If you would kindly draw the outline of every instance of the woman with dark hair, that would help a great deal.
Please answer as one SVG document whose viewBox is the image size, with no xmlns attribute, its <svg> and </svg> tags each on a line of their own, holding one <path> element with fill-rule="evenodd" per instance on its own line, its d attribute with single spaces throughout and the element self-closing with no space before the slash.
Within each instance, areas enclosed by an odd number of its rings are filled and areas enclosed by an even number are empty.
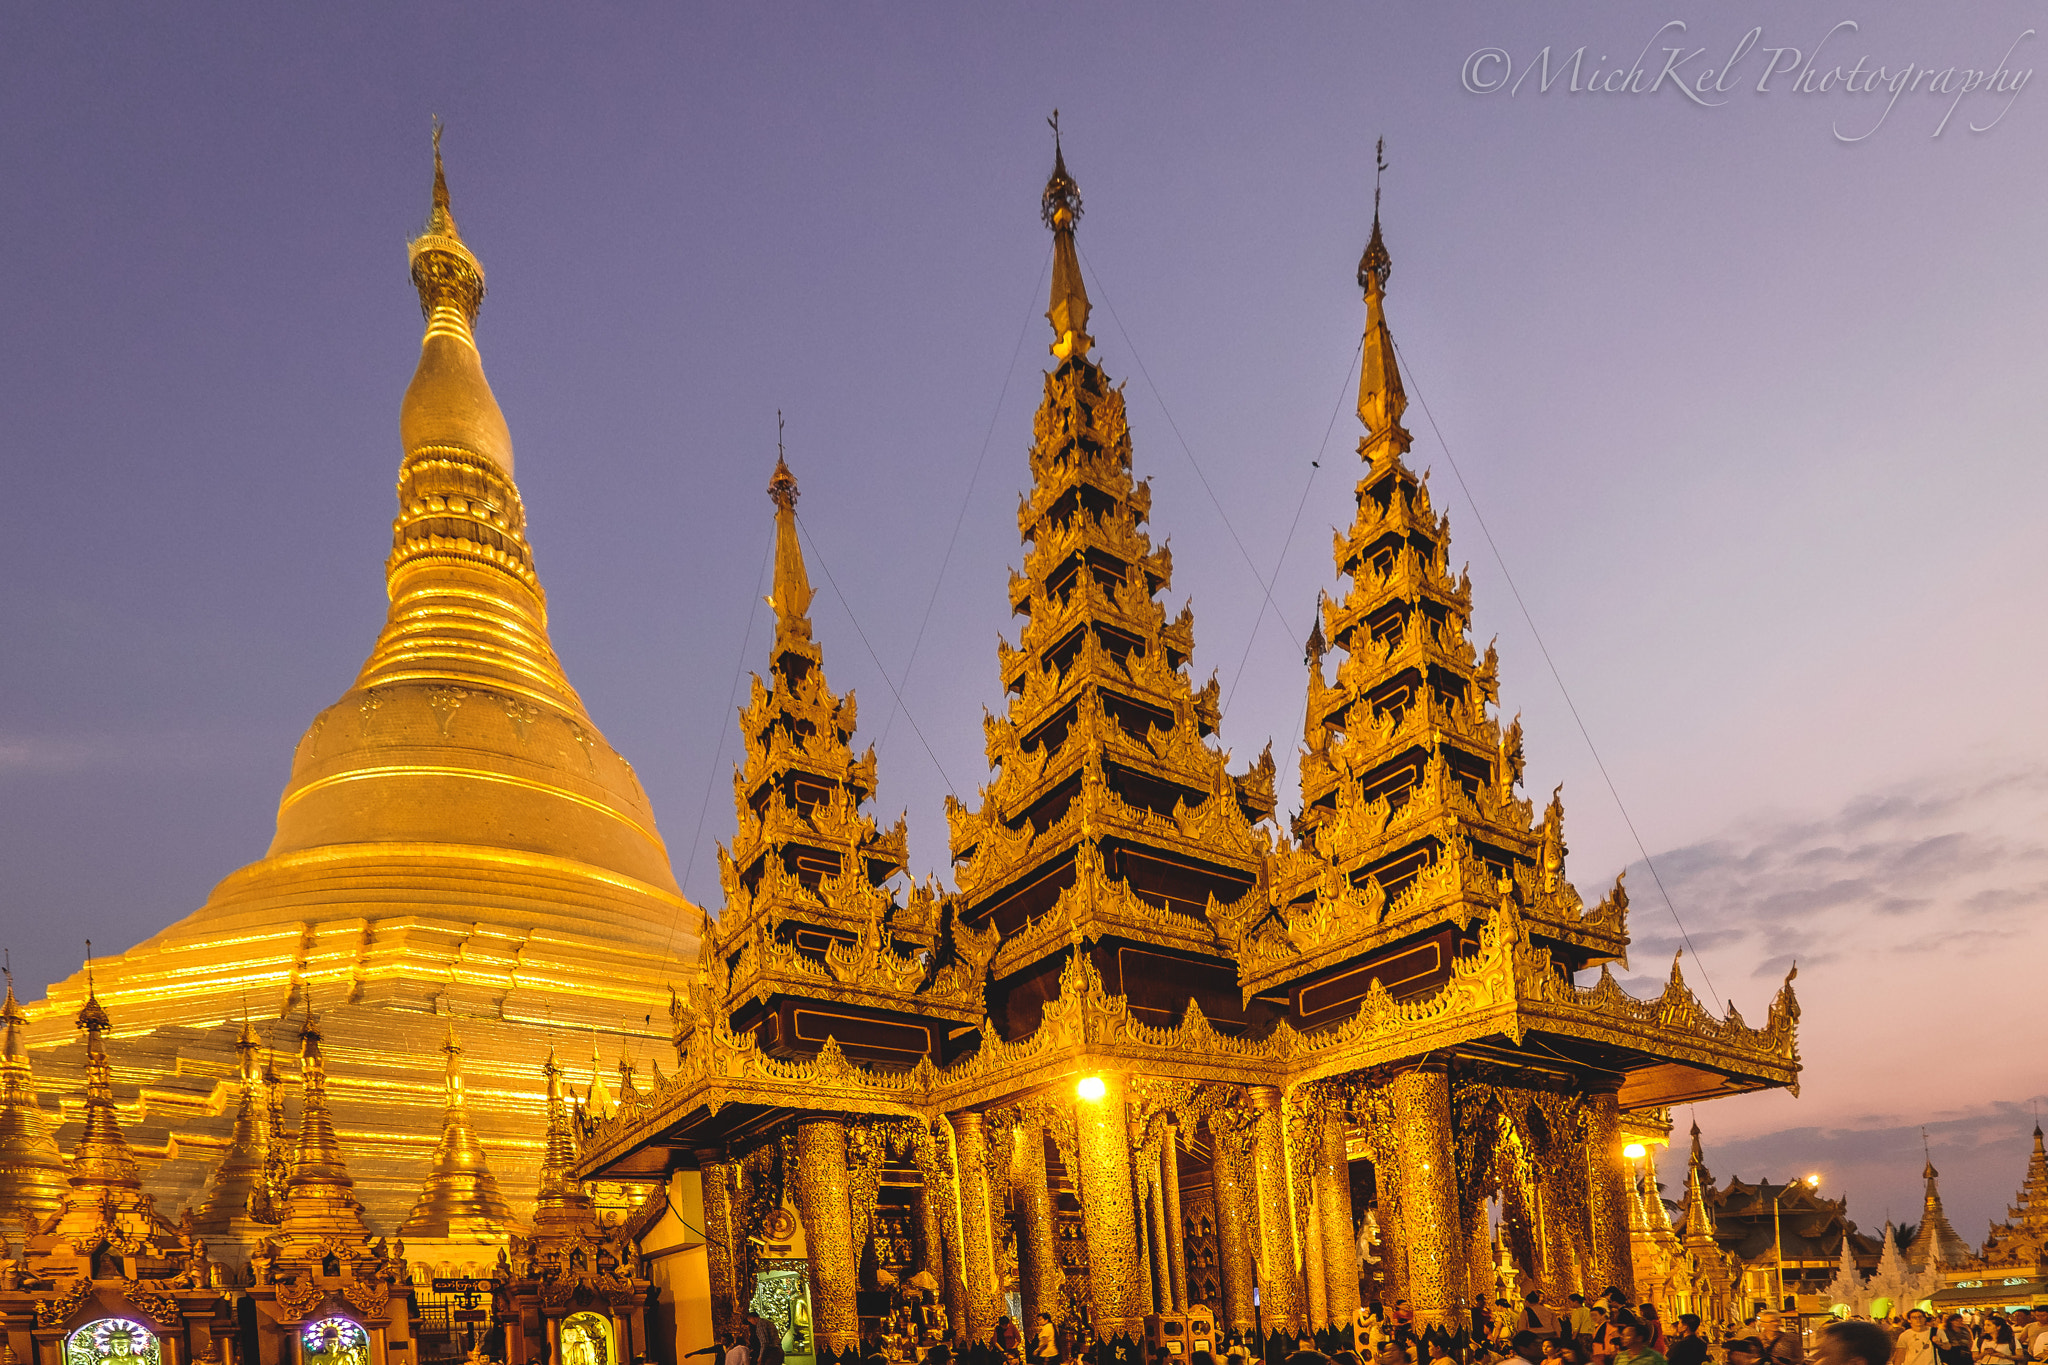
<svg viewBox="0 0 2048 1365">
<path fill-rule="evenodd" d="M 2019 1359 L 2015 1336 L 2007 1319 L 2001 1315 L 1993 1315 L 1988 1318 L 1980 1332 L 1975 1355 L 1977 1365 L 2013 1365 Z"/>
<path fill-rule="evenodd" d="M 1974 1353 L 1972 1335 L 1964 1318 L 1958 1312 L 1946 1315 L 1932 1336 L 1932 1343 L 1940 1365 L 1974 1365 Z"/>
</svg>

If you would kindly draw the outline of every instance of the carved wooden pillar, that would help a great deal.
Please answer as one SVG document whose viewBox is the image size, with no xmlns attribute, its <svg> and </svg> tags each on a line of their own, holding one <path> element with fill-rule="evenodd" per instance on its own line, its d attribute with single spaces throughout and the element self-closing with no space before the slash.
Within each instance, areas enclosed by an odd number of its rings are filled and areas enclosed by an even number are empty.
<svg viewBox="0 0 2048 1365">
<path fill-rule="evenodd" d="M 1185 1312 L 1189 1305 L 1187 1246 L 1183 1218 L 1178 1161 L 1178 1134 L 1176 1124 L 1169 1123 L 1164 1126 L 1161 1163 L 1161 1185 L 1165 1216 L 1165 1233 L 1174 1311 Z"/>
<path fill-rule="evenodd" d="M 1123 1076 L 1107 1072 L 1101 1074 L 1102 1096 L 1076 1099 L 1076 1140 L 1077 1176 L 1089 1262 L 1094 1333 L 1103 1340 L 1122 1334 L 1137 1340 L 1143 1329 L 1145 1268 L 1138 1258 L 1137 1214 L 1132 1195 L 1132 1173 Z"/>
<path fill-rule="evenodd" d="M 1381 1300 L 1389 1311 L 1397 1299 L 1410 1297 L 1407 1289 L 1406 1234 L 1401 1196 L 1400 1164 L 1395 1153 L 1388 1151 L 1374 1169 L 1377 1198 L 1377 1219 L 1382 1241 L 1382 1271 L 1386 1287 Z"/>
<path fill-rule="evenodd" d="M 1631 1302 L 1635 1302 L 1633 1266 L 1628 1229 L 1628 1175 L 1622 1149 L 1617 1095 L 1611 1091 L 1599 1091 L 1586 1096 L 1587 1133 L 1585 1151 L 1587 1173 L 1590 1276 L 1595 1292 L 1609 1286 L 1619 1287 Z"/>
<path fill-rule="evenodd" d="M 713 1337 L 736 1330 L 745 1308 L 740 1301 L 737 1271 L 741 1233 L 738 1227 L 733 1166 L 720 1150 L 705 1150 L 697 1153 L 701 1182 Z"/>
<path fill-rule="evenodd" d="M 1254 1297 L 1257 1285 L 1254 1250 L 1257 1243 L 1255 1173 L 1253 1167 L 1256 1115 L 1243 1109 L 1213 1112 L 1208 1119 L 1212 1156 L 1212 1183 L 1215 1192 L 1219 1279 L 1223 1302 L 1218 1327 L 1237 1330 L 1248 1339 L 1257 1324 Z"/>
<path fill-rule="evenodd" d="M 1398 1149 L 1407 1267 L 1407 1293 L 1418 1330 L 1432 1325 L 1455 1331 L 1461 1324 L 1460 1300 L 1464 1294 L 1466 1250 L 1456 1189 L 1448 1078 L 1441 1069 L 1417 1069 L 1400 1074 L 1388 1085 Z"/>
<path fill-rule="evenodd" d="M 1497 1274 L 1487 1204 L 1483 1199 L 1475 1202 L 1468 1228 L 1468 1292 L 1484 1305 L 1491 1305 L 1496 1297 L 1515 1297 L 1500 1294 L 1496 1286 Z"/>
<path fill-rule="evenodd" d="M 813 1327 L 816 1338 L 836 1351 L 843 1351 L 859 1343 L 856 1294 L 859 1263 L 850 1208 L 846 1126 L 839 1118 L 806 1118 L 798 1123 L 796 1181 L 807 1243 L 813 1290 Z"/>
<path fill-rule="evenodd" d="M 1259 1260 L 1258 1270 L 1263 1322 L 1268 1330 L 1298 1330 L 1306 1326 L 1306 1307 L 1295 1243 L 1295 1224 L 1289 1189 L 1282 1098 L 1278 1089 L 1270 1086 L 1249 1086 L 1247 1094 L 1257 1115 L 1255 1130 L 1255 1183 L 1258 1204 Z"/>
<path fill-rule="evenodd" d="M 987 1139 L 981 1112 L 963 1111 L 948 1116 L 954 1137 L 961 1249 L 958 1259 L 965 1288 L 964 1314 L 967 1339 L 973 1342 L 991 1341 L 999 1318 L 1005 1310 L 996 1264 L 992 1195 L 989 1185 Z"/>
<path fill-rule="evenodd" d="M 1322 1120 L 1320 1152 L 1315 1168 L 1316 1199 L 1322 1246 L 1328 1319 L 1333 1325 L 1346 1326 L 1354 1322 L 1359 1302 L 1359 1273 L 1356 1230 L 1353 1221 L 1347 1148 L 1348 1126 L 1340 1106 L 1333 1106 Z"/>
<path fill-rule="evenodd" d="M 1010 1165 L 1013 1203 L 1016 1210 L 1020 1287 L 1027 1336 L 1035 1329 L 1040 1312 L 1049 1313 L 1057 1320 L 1061 1316 L 1063 1275 L 1058 1258 L 1045 1145 L 1046 1139 L 1042 1121 L 1027 1113 L 1012 1130 L 1013 1153 Z"/>
</svg>

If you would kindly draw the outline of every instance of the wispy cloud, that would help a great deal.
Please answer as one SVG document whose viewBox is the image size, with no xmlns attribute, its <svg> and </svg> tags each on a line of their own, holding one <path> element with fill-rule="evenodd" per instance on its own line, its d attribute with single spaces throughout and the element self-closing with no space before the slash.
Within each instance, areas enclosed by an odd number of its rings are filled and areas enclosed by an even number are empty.
<svg viewBox="0 0 2048 1365">
<path fill-rule="evenodd" d="M 1881 1224 L 1886 1206 L 1903 1222 L 1919 1216 L 1920 1125 L 1928 1127 L 1952 1217 L 1973 1241 L 1993 1214 L 2001 1214 L 2024 1167 L 2024 1140 L 2033 1123 L 2024 1106 L 2048 1078 L 2037 1059 L 2033 979 L 2048 958 L 2048 764 L 2018 764 L 1992 773 L 1941 773 L 1855 798 L 1831 812 L 1759 815 L 1701 841 L 1657 855 L 1658 871 L 1690 924 L 1692 945 L 1718 985 L 1735 990 L 1749 1015 L 1795 961 L 1800 969 L 1802 1100 L 1770 1095 L 1705 1107 L 1698 1116 L 1709 1141 L 1754 1175 L 1782 1176 L 1831 1162 L 1852 1196 L 1852 1216 Z M 1659 904 L 1638 895 L 1633 961 L 1644 971 L 1683 943 Z M 1631 884 L 1650 885 L 1640 866 Z"/>
</svg>

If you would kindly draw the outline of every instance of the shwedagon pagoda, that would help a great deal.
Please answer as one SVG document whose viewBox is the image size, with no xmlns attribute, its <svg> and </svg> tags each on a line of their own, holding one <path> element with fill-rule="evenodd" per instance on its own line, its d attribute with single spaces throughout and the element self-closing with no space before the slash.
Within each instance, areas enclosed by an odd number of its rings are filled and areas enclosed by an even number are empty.
<svg viewBox="0 0 2048 1365">
<path fill-rule="evenodd" d="M 196 912 L 22 1003 L 7 987 L 0 1097 L 0 1357 L 10 1365 L 406 1365 L 412 1361 L 677 1362 L 760 1318 L 798 1364 L 999 1351 L 1006 1323 L 1051 1322 L 1063 1358 L 1282 1356 L 1304 1337 L 1343 1350 L 1373 1305 L 1405 1304 L 1422 1339 L 1464 1345 L 1476 1306 L 1603 1291 L 1729 1325 L 1768 1305 L 1816 1315 L 1839 1303 L 2017 1303 L 2048 1294 L 2048 1166 L 2038 1129 L 2019 1204 L 1976 1250 L 1947 1224 L 1932 1163 L 1916 1237 L 1870 1236 L 1808 1187 L 1712 1180 L 1697 1126 L 1666 1198 L 1673 1106 L 1799 1084 L 1798 1007 L 1789 977 L 1759 1024 L 1703 1007 L 1675 962 L 1661 996 L 1638 1000 L 1614 981 L 1631 942 L 1622 883 L 1589 905 L 1567 878 L 1563 800 L 1525 795 L 1520 721 L 1501 723 L 1497 657 L 1470 640 L 1471 582 L 1450 572 L 1449 523 L 1408 463 L 1407 403 L 1386 310 L 1391 261 L 1376 211 L 1357 279 L 1364 301 L 1356 502 L 1307 651 L 1298 812 L 1277 809 L 1273 750 L 1236 771 L 1217 744 L 1219 685 L 1192 681 L 1193 609 L 1167 617 L 1172 556 L 1154 544 L 1121 391 L 1098 364 L 1075 239 L 1083 201 L 1059 151 L 1041 206 L 1053 243 L 1050 346 L 1009 593 L 1017 641 L 999 640 L 986 781 L 974 803 L 947 802 L 951 886 L 911 880 L 904 820 L 886 828 L 871 809 L 877 768 L 813 633 L 793 470 L 773 466 L 773 642 L 738 719 L 743 747 L 714 917 L 683 897 L 633 766 L 604 740 L 552 649 L 507 427 L 484 373 L 475 329 L 486 278 L 452 216 L 437 140 L 430 217 L 408 253 L 426 330 L 404 399 L 387 620 L 355 680 L 299 739 L 268 854 L 224 879 Z"/>
</svg>

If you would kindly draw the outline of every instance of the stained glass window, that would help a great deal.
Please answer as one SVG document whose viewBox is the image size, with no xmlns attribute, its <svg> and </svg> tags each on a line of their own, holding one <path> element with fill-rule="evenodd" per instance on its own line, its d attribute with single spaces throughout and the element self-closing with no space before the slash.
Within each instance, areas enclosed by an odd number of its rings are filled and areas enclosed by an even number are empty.
<svg viewBox="0 0 2048 1365">
<path fill-rule="evenodd" d="M 300 1331 L 302 1365 L 369 1365 L 370 1351 L 368 1335 L 362 1326 L 346 1318 L 332 1317 L 307 1323 Z"/>
<path fill-rule="evenodd" d="M 560 1331 L 560 1358 L 562 1365 L 611 1365 L 610 1322 L 606 1317 L 592 1313 L 577 1313 L 564 1319 Z"/>
<path fill-rule="evenodd" d="M 120 1318 L 103 1318 L 85 1324 L 68 1335 L 64 1349 L 64 1365 L 103 1365 L 107 1362 L 119 1362 L 124 1365 L 160 1365 L 160 1348 L 155 1334 L 136 1321 Z"/>
</svg>

